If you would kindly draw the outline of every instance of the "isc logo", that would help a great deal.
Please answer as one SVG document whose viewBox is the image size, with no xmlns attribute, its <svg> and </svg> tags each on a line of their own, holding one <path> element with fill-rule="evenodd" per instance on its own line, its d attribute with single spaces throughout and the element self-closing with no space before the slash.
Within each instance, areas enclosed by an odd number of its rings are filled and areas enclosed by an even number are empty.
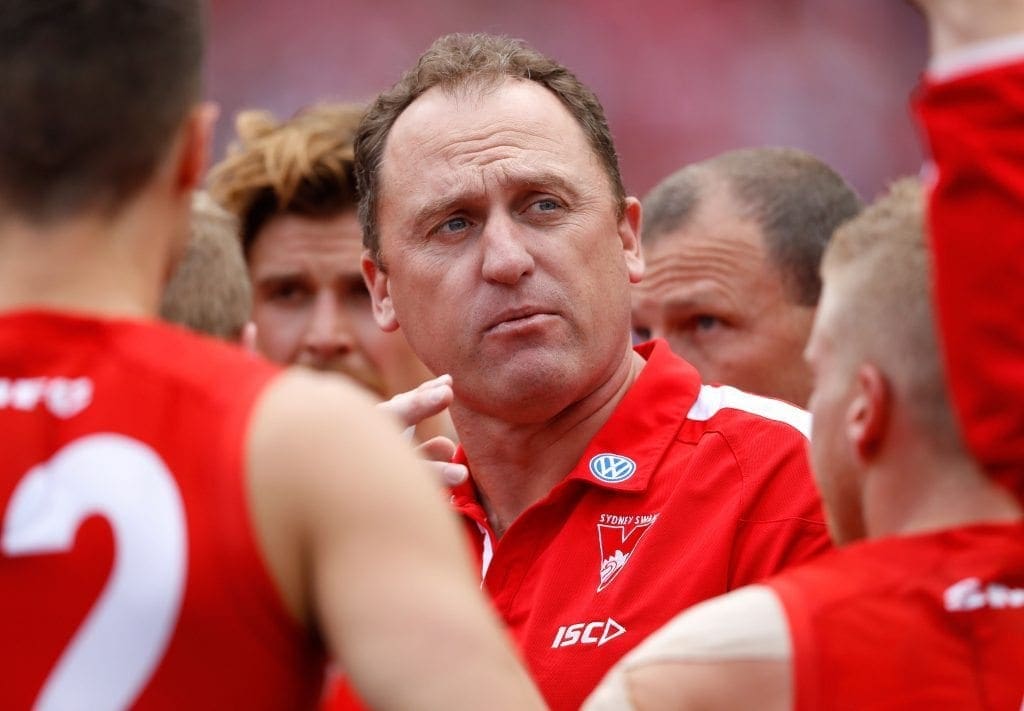
<svg viewBox="0 0 1024 711">
<path fill-rule="evenodd" d="M 560 627 L 551 646 L 552 648 L 565 647 L 581 644 L 594 644 L 601 646 L 625 633 L 626 629 L 610 617 L 606 620 L 580 623 Z"/>
</svg>

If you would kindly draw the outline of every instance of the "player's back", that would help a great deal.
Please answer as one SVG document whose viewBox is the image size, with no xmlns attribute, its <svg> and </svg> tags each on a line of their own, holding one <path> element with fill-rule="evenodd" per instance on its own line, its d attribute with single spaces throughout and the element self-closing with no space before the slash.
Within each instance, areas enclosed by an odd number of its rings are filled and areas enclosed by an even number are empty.
<svg viewBox="0 0 1024 711">
<path fill-rule="evenodd" d="M 44 708 L 297 708 L 314 702 L 320 687 L 321 647 L 286 613 L 256 544 L 246 503 L 245 440 L 252 404 L 277 371 L 242 352 L 159 323 L 111 321 L 41 312 L 0 315 L 0 536 L 0 662 L 8 672 L 0 693 L 0 707 L 18 709 L 37 703 Z"/>
<path fill-rule="evenodd" d="M 796 709 L 1004 709 L 1019 711 L 1024 695 L 1024 525 L 975 525 L 927 534 L 866 541 L 844 547 L 768 581 L 784 604 L 793 642 Z"/>
</svg>

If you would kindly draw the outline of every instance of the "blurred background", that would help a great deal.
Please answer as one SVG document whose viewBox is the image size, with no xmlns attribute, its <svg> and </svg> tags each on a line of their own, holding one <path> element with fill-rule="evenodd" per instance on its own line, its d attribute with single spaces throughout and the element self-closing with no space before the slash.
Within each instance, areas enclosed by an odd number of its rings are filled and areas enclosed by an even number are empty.
<svg viewBox="0 0 1024 711">
<path fill-rule="evenodd" d="M 731 148 L 761 145 L 789 145 L 809 150 L 837 169 L 869 200 L 895 177 L 917 172 L 921 158 L 906 102 L 926 58 L 926 35 L 915 11 L 897 0 L 634 0 L 445 0 L 212 0 L 207 94 L 222 105 L 214 158 L 221 159 L 233 133 L 234 113 L 243 108 L 265 108 L 281 119 L 316 100 L 367 101 L 395 82 L 435 37 L 450 32 L 484 31 L 519 37 L 571 68 L 601 98 L 617 145 L 627 191 L 641 197 L 664 176 L 686 164 Z"/>
</svg>

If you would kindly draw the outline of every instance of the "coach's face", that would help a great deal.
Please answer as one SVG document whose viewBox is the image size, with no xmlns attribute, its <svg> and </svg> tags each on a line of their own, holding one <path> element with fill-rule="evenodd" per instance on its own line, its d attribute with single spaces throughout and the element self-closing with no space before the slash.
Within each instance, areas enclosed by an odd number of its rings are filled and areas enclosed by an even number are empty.
<svg viewBox="0 0 1024 711">
<path fill-rule="evenodd" d="M 620 218 L 608 179 L 578 124 L 553 94 L 534 82 L 509 79 L 491 89 L 450 93 L 435 88 L 423 94 L 395 121 L 383 154 L 379 208 L 382 266 L 364 259 L 364 271 L 370 284 L 378 321 L 386 330 L 400 325 L 416 352 L 433 371 L 452 373 L 459 402 L 476 411 L 525 422 L 548 417 L 588 395 L 629 357 L 629 285 L 643 273 L 637 236 L 640 214 L 637 200 L 630 198 Z"/>
</svg>

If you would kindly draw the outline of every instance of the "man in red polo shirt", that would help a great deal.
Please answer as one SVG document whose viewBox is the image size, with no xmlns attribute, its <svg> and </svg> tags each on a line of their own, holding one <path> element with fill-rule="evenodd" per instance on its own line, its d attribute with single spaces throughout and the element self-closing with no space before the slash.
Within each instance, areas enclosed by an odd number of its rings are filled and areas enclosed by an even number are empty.
<svg viewBox="0 0 1024 711">
<path fill-rule="evenodd" d="M 827 535 L 805 456 L 808 415 L 796 407 L 724 387 L 703 387 L 695 370 L 660 342 L 631 348 L 629 286 L 643 275 L 639 246 L 640 204 L 624 194 L 608 129 L 598 99 L 565 68 L 518 42 L 496 37 L 455 35 L 439 39 L 400 83 L 377 99 L 361 125 L 355 148 L 366 251 L 363 264 L 379 324 L 390 331 L 399 327 L 430 370 L 452 374 L 455 399 L 450 409 L 462 447 L 456 459 L 470 468 L 471 480 L 452 493 L 480 560 L 483 580 L 552 708 L 575 709 L 608 668 L 635 644 L 682 609 L 806 559 L 828 547 Z"/>
<path fill-rule="evenodd" d="M 1023 411 L 1014 389 L 1024 358 L 1018 311 L 1023 276 L 1016 243 L 1024 226 L 1024 142 L 1018 129 L 1024 111 L 1024 2 L 935 1 L 921 3 L 930 18 L 935 58 L 916 104 L 931 144 L 936 180 L 926 213 L 925 193 L 914 182 L 897 184 L 889 195 L 838 231 L 823 260 L 824 294 L 807 352 L 815 370 L 813 459 L 836 542 L 847 546 L 759 584 L 709 602 L 681 615 L 619 663 L 587 703 L 587 709 L 666 709 L 698 704 L 705 709 L 1020 709 L 1024 700 L 1024 488 L 1021 484 L 1020 428 L 1008 430 L 1000 442 L 992 434 Z M 949 403 L 931 304 L 926 221 L 936 253 L 940 324 L 954 403 Z M 1005 283 L 1006 289 L 993 293 L 983 280 Z"/>
</svg>

